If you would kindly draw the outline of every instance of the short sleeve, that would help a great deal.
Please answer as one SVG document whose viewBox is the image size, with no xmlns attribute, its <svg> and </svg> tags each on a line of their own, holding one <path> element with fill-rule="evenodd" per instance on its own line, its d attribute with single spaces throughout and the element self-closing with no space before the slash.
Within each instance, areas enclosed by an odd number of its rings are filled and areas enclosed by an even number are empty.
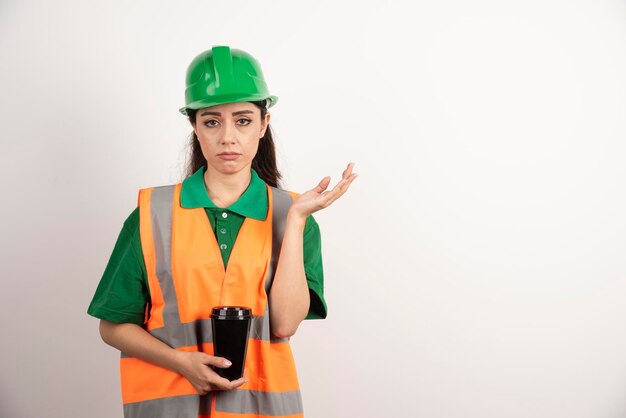
<svg viewBox="0 0 626 418">
<path fill-rule="evenodd" d="M 310 306 L 309 311 L 305 319 L 324 319 L 327 315 L 327 306 L 324 297 L 324 288 L 321 243 L 321 236 L 319 226 L 311 214 L 307 218 L 303 234 L 303 256 L 305 273 L 309 289 L 310 297 Z"/>
<path fill-rule="evenodd" d="M 127 322 L 144 325 L 146 308 L 150 300 L 149 290 L 147 286 L 147 275 L 145 269 L 145 265 L 142 254 L 139 232 L 139 211 L 137 207 L 131 214 L 124 223 L 107 265 L 87 311 L 89 315 L 112 322 L 121 323 Z"/>
</svg>

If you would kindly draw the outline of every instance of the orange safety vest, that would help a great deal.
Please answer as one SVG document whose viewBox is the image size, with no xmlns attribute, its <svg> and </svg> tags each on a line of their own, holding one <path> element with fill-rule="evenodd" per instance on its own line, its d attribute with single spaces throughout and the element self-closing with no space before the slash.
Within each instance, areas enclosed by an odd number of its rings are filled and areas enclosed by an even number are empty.
<svg viewBox="0 0 626 418">
<path fill-rule="evenodd" d="M 181 183 L 139 190 L 140 233 L 152 305 L 145 327 L 148 332 L 175 349 L 183 351 L 201 351 L 213 356 L 212 331 L 209 317 L 214 306 L 227 305 L 252 307 L 253 317 L 245 364 L 248 383 L 232 391 L 214 391 L 201 396 L 186 378 L 168 369 L 122 354 L 120 360 L 122 396 L 125 418 L 185 418 L 208 417 L 215 418 L 304 417 L 297 373 L 288 338 L 278 339 L 271 334 L 268 298 L 282 242 L 288 209 L 298 194 L 281 190 L 267 185 L 269 209 L 265 220 L 245 219 L 239 232 L 226 269 L 204 208 L 187 209 L 180 206 Z"/>
</svg>

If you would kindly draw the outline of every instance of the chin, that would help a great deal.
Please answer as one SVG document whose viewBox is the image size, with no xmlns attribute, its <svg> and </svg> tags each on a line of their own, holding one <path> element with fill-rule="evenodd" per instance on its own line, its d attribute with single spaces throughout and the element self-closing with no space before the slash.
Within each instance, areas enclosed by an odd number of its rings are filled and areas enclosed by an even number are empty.
<svg viewBox="0 0 626 418">
<path fill-rule="evenodd" d="M 235 174 L 241 171 L 246 168 L 245 164 L 238 163 L 234 164 L 230 163 L 225 164 L 221 163 L 223 164 L 219 164 L 216 166 L 212 166 L 216 169 L 215 170 L 221 173 L 226 175 L 231 174 Z"/>
</svg>

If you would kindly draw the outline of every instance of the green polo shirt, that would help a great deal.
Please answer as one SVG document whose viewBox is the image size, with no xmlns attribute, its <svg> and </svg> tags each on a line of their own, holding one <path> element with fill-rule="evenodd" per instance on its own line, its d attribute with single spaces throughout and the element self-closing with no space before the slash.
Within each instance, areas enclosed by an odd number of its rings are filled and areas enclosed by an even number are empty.
<svg viewBox="0 0 626 418">
<path fill-rule="evenodd" d="M 143 325 L 145 318 L 146 307 L 150 305 L 150 295 L 139 230 L 139 208 L 136 208 L 125 221 L 107 265 L 87 312 L 95 317 L 117 323 L 128 322 Z M 266 184 L 252 168 L 250 185 L 235 203 L 226 208 L 219 208 L 209 198 L 204 181 L 205 165 L 183 181 L 180 196 L 182 208 L 204 208 L 220 248 L 224 266 L 227 266 L 231 251 L 243 222 L 246 217 L 264 221 L 268 210 L 268 200 Z M 312 216 L 308 216 L 303 233 L 303 251 L 304 267 L 310 295 L 310 308 L 306 319 L 321 319 L 326 317 L 327 309 L 323 294 L 323 275 L 321 251 L 321 237 L 318 224 Z"/>
</svg>

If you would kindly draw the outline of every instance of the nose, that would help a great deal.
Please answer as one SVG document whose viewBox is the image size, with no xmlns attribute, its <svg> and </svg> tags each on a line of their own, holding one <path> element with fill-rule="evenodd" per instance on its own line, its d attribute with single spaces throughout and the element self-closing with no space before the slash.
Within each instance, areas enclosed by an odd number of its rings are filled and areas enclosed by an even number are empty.
<svg viewBox="0 0 626 418">
<path fill-rule="evenodd" d="M 237 132 L 233 123 L 229 121 L 225 121 L 223 125 L 221 141 L 221 143 L 226 144 L 231 144 L 237 142 L 237 137 L 236 139 Z"/>
</svg>

